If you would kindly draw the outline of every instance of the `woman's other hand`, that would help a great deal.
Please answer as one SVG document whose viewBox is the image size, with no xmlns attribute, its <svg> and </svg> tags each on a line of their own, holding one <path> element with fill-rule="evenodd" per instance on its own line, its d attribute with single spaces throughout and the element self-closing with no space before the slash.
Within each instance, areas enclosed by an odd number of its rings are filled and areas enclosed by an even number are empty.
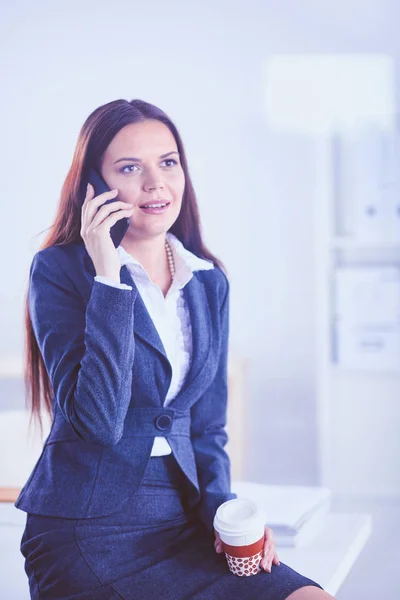
<svg viewBox="0 0 400 600">
<path fill-rule="evenodd" d="M 217 553 L 222 553 L 223 551 L 222 543 L 221 541 L 220 534 L 214 529 L 215 538 L 214 546 Z"/>
<path fill-rule="evenodd" d="M 263 557 L 260 564 L 261 568 L 268 572 L 271 572 L 272 564 L 279 565 L 280 563 L 278 556 L 276 552 L 276 547 L 273 534 L 273 530 L 265 525 L 264 532 L 264 538 Z"/>
<path fill-rule="evenodd" d="M 265 525 L 264 532 L 264 536 L 263 557 L 260 564 L 261 568 L 262 568 L 268 572 L 271 572 L 272 564 L 279 565 L 280 563 L 276 549 L 275 543 L 273 535 L 273 530 Z M 214 546 L 217 553 L 222 553 L 223 549 L 221 539 L 219 534 L 214 528 L 215 539 Z"/>
</svg>

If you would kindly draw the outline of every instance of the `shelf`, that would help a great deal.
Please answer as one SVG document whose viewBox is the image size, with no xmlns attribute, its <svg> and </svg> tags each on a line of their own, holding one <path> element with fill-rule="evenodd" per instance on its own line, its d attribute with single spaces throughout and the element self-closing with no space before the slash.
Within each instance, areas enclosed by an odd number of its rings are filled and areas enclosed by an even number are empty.
<svg viewBox="0 0 400 600">
<path fill-rule="evenodd" d="M 384 378 L 389 379 L 400 379 L 400 370 L 397 371 L 393 370 L 384 370 L 360 369 L 338 366 L 340 365 L 331 364 L 331 369 L 333 373 L 345 376 L 354 377 L 359 377 L 363 378 L 368 377 Z"/>
<path fill-rule="evenodd" d="M 354 238 L 350 237 L 334 237 L 330 243 L 331 247 L 335 249 L 351 249 L 384 250 L 389 250 L 400 251 L 400 241 L 386 241 L 388 242 L 378 241 L 358 240 Z"/>
</svg>

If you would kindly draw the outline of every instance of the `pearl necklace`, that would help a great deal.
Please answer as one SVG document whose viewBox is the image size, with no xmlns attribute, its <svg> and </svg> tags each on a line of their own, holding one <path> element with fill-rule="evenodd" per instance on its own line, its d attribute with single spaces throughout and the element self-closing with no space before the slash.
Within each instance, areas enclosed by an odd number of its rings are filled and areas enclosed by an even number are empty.
<svg viewBox="0 0 400 600">
<path fill-rule="evenodd" d="M 172 251 L 170 246 L 167 240 L 165 240 L 165 247 L 167 255 L 169 268 L 170 270 L 171 276 L 173 279 L 175 272 L 175 265 Z"/>
</svg>

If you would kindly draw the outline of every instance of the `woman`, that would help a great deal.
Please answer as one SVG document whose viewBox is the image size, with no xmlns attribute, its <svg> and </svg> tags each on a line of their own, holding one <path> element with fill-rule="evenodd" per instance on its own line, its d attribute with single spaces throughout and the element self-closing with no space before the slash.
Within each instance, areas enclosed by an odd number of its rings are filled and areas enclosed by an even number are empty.
<svg viewBox="0 0 400 600">
<path fill-rule="evenodd" d="M 118 100 L 97 108 L 84 123 L 64 186 L 52 231 L 32 260 L 26 310 L 27 338 L 27 380 L 30 385 L 32 414 L 40 420 L 41 398 L 52 417 L 52 426 L 41 455 L 14 505 L 28 513 L 21 546 L 32 599 L 62 599 L 197 600 L 234 598 L 267 600 L 332 598 L 317 584 L 278 561 L 272 531 L 266 527 L 263 568 L 258 575 L 245 578 L 230 574 L 218 535 L 213 529 L 213 518 L 218 505 L 237 496 L 230 492 L 230 465 L 226 450 L 227 357 L 229 306 L 229 284 L 221 264 L 207 249 L 202 241 L 197 204 L 181 139 L 171 120 L 159 108 L 139 100 Z M 96 168 L 112 191 L 95 196 L 93 186 L 86 186 L 89 169 Z M 130 217 L 129 227 L 120 246 L 115 248 L 109 230 L 119 219 Z M 166 204 L 164 208 L 144 208 L 148 205 Z M 104 204 L 118 193 L 118 201 Z"/>
</svg>

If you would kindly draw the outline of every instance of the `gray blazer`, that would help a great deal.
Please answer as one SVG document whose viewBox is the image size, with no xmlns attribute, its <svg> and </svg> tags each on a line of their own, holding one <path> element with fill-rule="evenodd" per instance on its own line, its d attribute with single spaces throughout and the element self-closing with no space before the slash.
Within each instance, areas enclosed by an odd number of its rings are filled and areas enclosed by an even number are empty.
<svg viewBox="0 0 400 600">
<path fill-rule="evenodd" d="M 53 387 L 53 422 L 41 455 L 14 505 L 21 510 L 42 515 L 79 519 L 106 515 L 120 509 L 139 487 L 150 456 L 155 435 L 166 437 L 176 458 L 187 478 L 189 507 L 194 508 L 210 532 L 215 511 L 220 504 L 238 496 L 230 491 L 230 462 L 224 447 L 228 439 L 226 431 L 228 333 L 229 329 L 229 282 L 220 268 L 195 272 L 183 289 L 191 316 L 193 339 L 193 355 L 190 370 L 181 390 L 167 406 L 163 406 L 173 373 L 161 340 L 135 284 L 126 266 L 121 267 L 121 282 L 132 286 L 132 290 L 120 289 L 95 281 L 94 265 L 82 241 L 48 248 L 36 253 L 31 263 L 28 301 L 34 332 Z"/>
</svg>

